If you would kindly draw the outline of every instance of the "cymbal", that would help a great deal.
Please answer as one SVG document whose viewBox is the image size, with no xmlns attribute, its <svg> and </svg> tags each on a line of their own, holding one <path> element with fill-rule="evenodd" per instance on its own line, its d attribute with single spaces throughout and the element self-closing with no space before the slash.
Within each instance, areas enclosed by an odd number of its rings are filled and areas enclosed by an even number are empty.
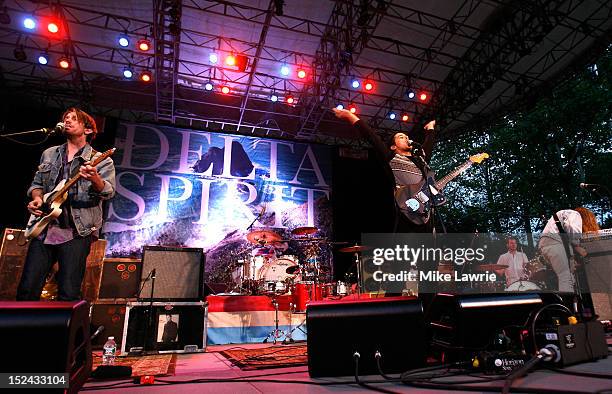
<svg viewBox="0 0 612 394">
<path fill-rule="evenodd" d="M 475 268 L 480 271 L 492 271 L 496 270 L 505 269 L 509 266 L 508 265 L 500 264 L 486 264 L 478 266 Z"/>
<path fill-rule="evenodd" d="M 267 230 L 255 230 L 248 233 L 246 237 L 249 242 L 253 244 L 263 244 L 275 242 L 281 240 L 281 236 L 273 231 Z"/>
<path fill-rule="evenodd" d="M 297 227 L 291 231 L 291 234 L 300 236 L 303 235 L 307 235 L 316 233 L 319 229 L 315 227 Z"/>
<path fill-rule="evenodd" d="M 303 242 L 309 242 L 313 241 L 322 242 L 327 242 L 327 238 L 318 238 L 310 237 L 306 237 L 304 238 L 295 239 L 292 241 Z"/>
<path fill-rule="evenodd" d="M 372 249 L 372 247 L 368 246 L 359 245 L 355 245 L 353 246 L 347 247 L 339 249 L 339 252 L 346 253 L 355 253 L 364 251 Z"/>
</svg>

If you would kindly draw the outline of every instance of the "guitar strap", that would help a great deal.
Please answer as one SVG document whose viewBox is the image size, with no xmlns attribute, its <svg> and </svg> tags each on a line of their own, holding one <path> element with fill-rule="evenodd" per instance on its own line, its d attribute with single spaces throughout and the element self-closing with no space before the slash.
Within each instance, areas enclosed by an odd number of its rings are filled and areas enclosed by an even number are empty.
<svg viewBox="0 0 612 394">
<path fill-rule="evenodd" d="M 553 214 L 553 218 L 561 236 L 563 245 L 568 259 L 568 262 L 571 257 L 570 248 L 569 248 L 567 236 L 562 235 L 567 233 L 563 227 L 561 221 L 556 212 L 554 213 Z"/>
</svg>

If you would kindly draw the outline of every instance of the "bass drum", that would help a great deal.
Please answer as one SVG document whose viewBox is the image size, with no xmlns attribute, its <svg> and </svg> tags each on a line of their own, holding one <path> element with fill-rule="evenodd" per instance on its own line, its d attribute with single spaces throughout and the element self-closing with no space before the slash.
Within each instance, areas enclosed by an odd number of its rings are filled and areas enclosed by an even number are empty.
<svg viewBox="0 0 612 394">
<path fill-rule="evenodd" d="M 288 278 L 294 278 L 296 274 L 288 274 L 287 271 L 288 268 L 297 266 L 297 263 L 290 259 L 284 258 L 281 257 L 275 260 L 266 262 L 258 271 L 258 279 L 262 280 L 265 282 L 284 282 Z"/>
<path fill-rule="evenodd" d="M 536 291 L 540 291 L 541 289 L 538 285 L 533 282 L 524 280 L 520 280 L 514 282 L 507 287 L 506 286 L 505 291 L 510 292 L 515 292 Z"/>
</svg>

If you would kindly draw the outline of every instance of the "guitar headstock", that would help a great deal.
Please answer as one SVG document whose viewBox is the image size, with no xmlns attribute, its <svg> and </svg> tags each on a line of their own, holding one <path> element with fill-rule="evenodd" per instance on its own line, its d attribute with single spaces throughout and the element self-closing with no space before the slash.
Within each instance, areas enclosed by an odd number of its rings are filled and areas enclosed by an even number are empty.
<svg viewBox="0 0 612 394">
<path fill-rule="evenodd" d="M 476 163 L 479 164 L 484 160 L 490 157 L 488 153 L 478 153 L 480 154 L 473 155 L 469 157 L 469 159 L 472 163 Z"/>
</svg>

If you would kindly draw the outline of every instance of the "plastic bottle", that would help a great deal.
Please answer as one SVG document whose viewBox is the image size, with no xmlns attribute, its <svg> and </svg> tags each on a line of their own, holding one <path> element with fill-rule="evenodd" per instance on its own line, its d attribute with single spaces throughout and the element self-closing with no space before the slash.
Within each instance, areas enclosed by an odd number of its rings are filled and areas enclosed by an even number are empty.
<svg viewBox="0 0 612 394">
<path fill-rule="evenodd" d="M 114 365 L 115 361 L 116 353 L 117 346 L 113 336 L 110 336 L 104 345 L 103 350 L 103 365 Z"/>
</svg>

